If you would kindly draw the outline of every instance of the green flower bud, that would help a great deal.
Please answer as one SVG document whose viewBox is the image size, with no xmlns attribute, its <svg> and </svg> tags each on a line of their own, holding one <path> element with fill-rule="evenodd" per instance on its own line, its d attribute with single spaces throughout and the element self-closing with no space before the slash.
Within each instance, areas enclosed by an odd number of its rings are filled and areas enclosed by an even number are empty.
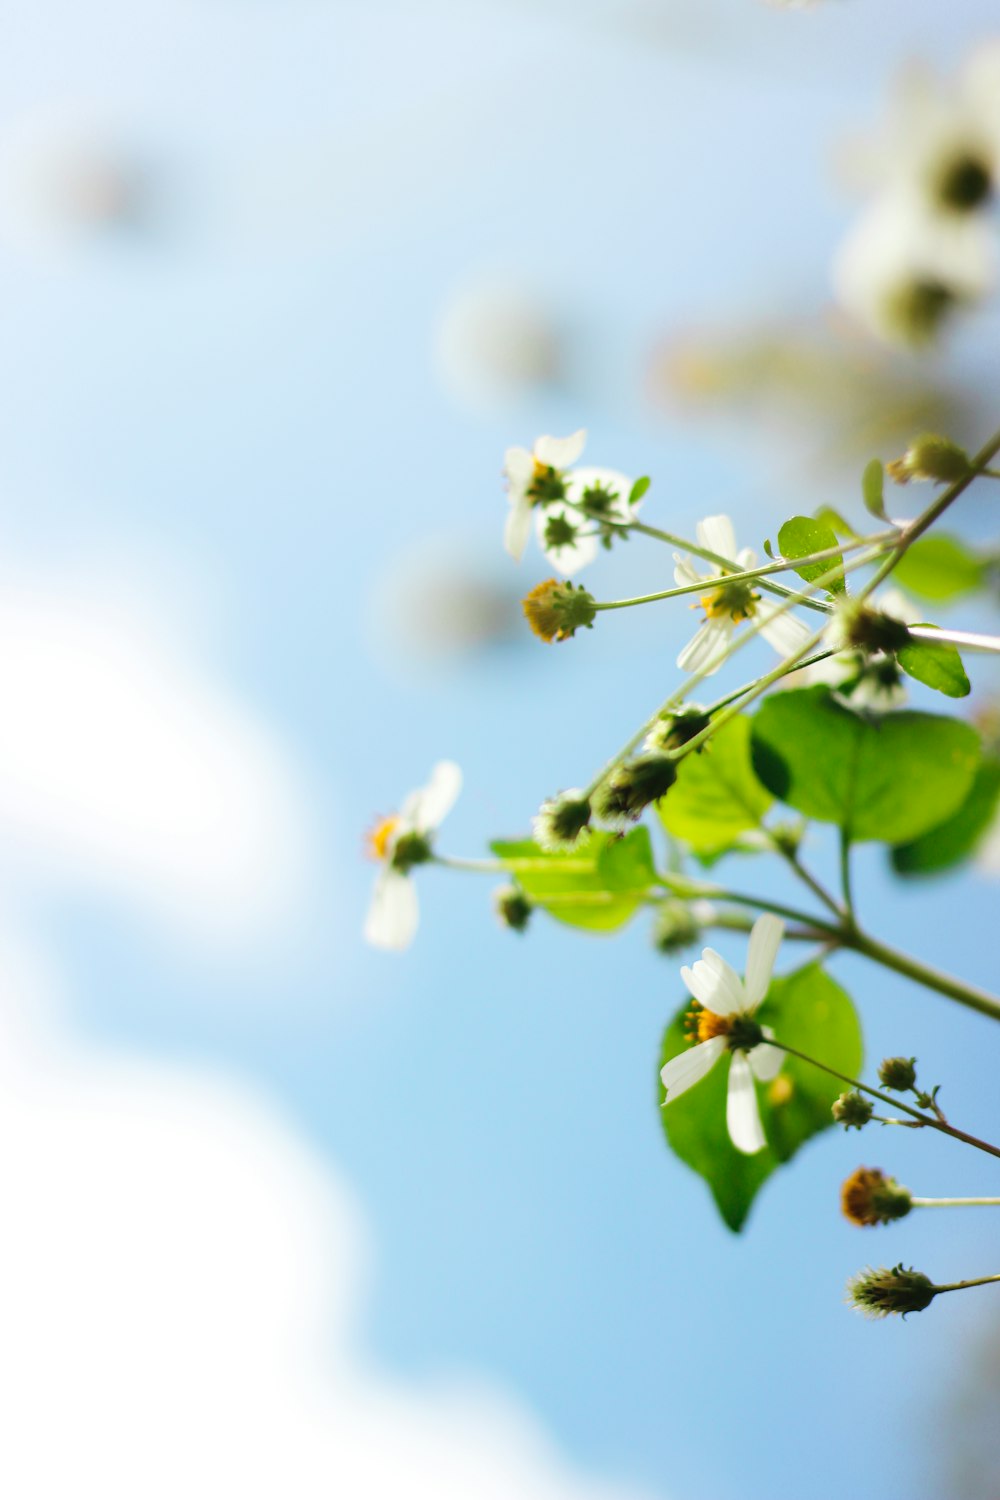
<svg viewBox="0 0 1000 1500">
<path fill-rule="evenodd" d="M 679 749 L 709 726 L 711 718 L 699 707 L 693 704 L 675 714 L 668 714 L 661 717 L 647 736 L 645 743 L 648 749 L 667 751 Z"/>
<path fill-rule="evenodd" d="M 916 1080 L 915 1058 L 889 1057 L 881 1062 L 878 1072 L 879 1080 L 884 1087 L 899 1092 L 905 1092 L 914 1088 Z"/>
<path fill-rule="evenodd" d="M 571 637 L 578 628 L 591 628 L 596 614 L 594 598 L 584 587 L 549 578 L 535 586 L 522 602 L 523 611 L 533 632 L 544 641 L 562 641 Z"/>
<path fill-rule="evenodd" d="M 597 791 L 594 800 L 594 812 L 601 820 L 613 823 L 637 819 L 646 807 L 664 796 L 677 779 L 676 765 L 670 757 L 658 751 L 650 751 L 617 767 Z"/>
<path fill-rule="evenodd" d="M 847 1282 L 848 1301 L 867 1317 L 878 1318 L 894 1314 L 905 1316 L 912 1312 L 925 1310 L 939 1290 L 924 1274 L 903 1267 L 901 1263 L 893 1268 L 867 1268 Z"/>
<path fill-rule="evenodd" d="M 876 1168 L 859 1167 L 841 1186 L 841 1206 L 844 1216 L 859 1227 L 870 1227 L 887 1223 L 906 1216 L 912 1208 L 912 1197 L 908 1190 Z"/>
<path fill-rule="evenodd" d="M 860 1129 L 870 1121 L 873 1111 L 873 1106 L 870 1100 L 855 1090 L 842 1093 L 832 1106 L 832 1113 L 834 1121 L 848 1129 L 852 1127 Z"/>
<path fill-rule="evenodd" d="M 591 806 L 589 801 L 579 789 L 572 789 L 545 800 L 532 824 L 536 842 L 545 850 L 554 851 L 573 847 L 589 824 L 591 816 Z"/>
<path fill-rule="evenodd" d="M 662 953 L 671 955 L 691 947 L 698 941 L 701 929 L 691 905 L 678 900 L 666 900 L 658 907 L 653 933 L 653 945 Z"/>
<path fill-rule="evenodd" d="M 910 634 L 906 625 L 891 615 L 852 600 L 838 605 L 835 618 L 835 649 L 853 649 L 869 654 L 877 652 L 893 653 L 905 647 L 910 642 Z"/>
<path fill-rule="evenodd" d="M 898 484 L 908 483 L 911 479 L 950 483 L 967 476 L 972 468 L 967 452 L 949 439 L 933 434 L 924 434 L 913 440 L 903 456 L 886 464 L 886 472 Z"/>
<path fill-rule="evenodd" d="M 494 893 L 494 907 L 497 915 L 502 924 L 512 930 L 519 933 L 526 929 L 533 910 L 532 904 L 518 887 L 512 884 L 497 888 Z"/>
</svg>

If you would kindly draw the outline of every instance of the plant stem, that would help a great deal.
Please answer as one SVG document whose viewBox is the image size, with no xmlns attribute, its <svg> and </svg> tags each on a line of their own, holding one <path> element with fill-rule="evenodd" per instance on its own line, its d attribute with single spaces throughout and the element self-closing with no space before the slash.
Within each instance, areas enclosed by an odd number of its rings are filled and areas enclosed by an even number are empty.
<svg viewBox="0 0 1000 1500">
<path fill-rule="evenodd" d="M 898 534 L 894 531 L 870 536 L 845 545 L 828 548 L 794 560 L 783 559 L 761 567 L 726 573 L 724 581 L 728 584 L 758 581 L 766 575 L 836 558 L 838 563 L 845 551 L 895 540 Z M 615 601 L 594 603 L 597 610 L 612 610 L 659 601 L 691 594 L 704 594 L 717 580 L 703 578 L 691 583 L 677 586 L 667 590 Z M 831 612 L 833 606 L 823 601 L 813 600 L 812 604 L 827 613 Z M 794 592 L 787 591 L 786 596 Z"/>
<path fill-rule="evenodd" d="M 908 628 L 911 637 L 932 645 L 938 643 L 955 646 L 967 651 L 988 654 L 1000 654 L 1000 637 L 973 632 L 944 629 L 916 625 Z"/>
<path fill-rule="evenodd" d="M 839 932 L 838 939 L 844 947 L 863 954 L 869 958 L 911 979 L 993 1019 L 1000 1020 L 1000 1002 L 986 991 L 960 980 L 891 947 L 858 928 Z"/>
<path fill-rule="evenodd" d="M 965 1280 L 950 1284 L 934 1286 L 935 1293 L 948 1292 L 960 1289 L 1000 1282 L 1000 1275 L 995 1275 L 980 1278 Z"/>
<path fill-rule="evenodd" d="M 968 1206 L 1000 1206 L 1000 1197 L 961 1197 L 939 1198 L 924 1198 L 911 1196 L 910 1203 L 915 1207 L 945 1207 Z"/>
<path fill-rule="evenodd" d="M 841 885 L 847 924 L 852 928 L 856 927 L 852 890 L 850 858 L 850 839 L 847 830 L 841 826 L 839 833 L 839 842 Z"/>
<path fill-rule="evenodd" d="M 836 1069 L 770 1036 L 767 1043 L 821 1070 L 847 1084 L 907 1114 L 922 1125 L 939 1131 L 996 1157 L 1000 1158 L 1000 1149 L 932 1116 L 924 1114 L 903 1102 Z"/>
</svg>

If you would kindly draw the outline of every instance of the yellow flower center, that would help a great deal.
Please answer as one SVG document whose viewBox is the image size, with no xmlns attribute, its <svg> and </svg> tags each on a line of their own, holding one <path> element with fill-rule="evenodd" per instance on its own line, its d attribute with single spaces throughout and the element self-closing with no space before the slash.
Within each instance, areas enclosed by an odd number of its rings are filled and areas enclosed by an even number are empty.
<svg viewBox="0 0 1000 1500">
<path fill-rule="evenodd" d="M 368 832 L 366 840 L 368 856 L 373 859 L 383 861 L 389 857 L 390 846 L 395 832 L 399 823 L 399 818 L 396 814 L 379 820 L 373 828 Z"/>
<path fill-rule="evenodd" d="M 752 617 L 756 611 L 759 595 L 755 594 L 747 583 L 724 583 L 719 587 L 700 597 L 699 603 L 705 614 L 707 620 L 730 618 L 737 624 Z"/>
<path fill-rule="evenodd" d="M 685 1016 L 685 1029 L 691 1043 L 701 1043 L 720 1036 L 728 1036 L 732 1029 L 733 1016 L 729 1015 L 721 1015 L 701 1006 L 698 1002 L 694 1002 Z"/>
</svg>

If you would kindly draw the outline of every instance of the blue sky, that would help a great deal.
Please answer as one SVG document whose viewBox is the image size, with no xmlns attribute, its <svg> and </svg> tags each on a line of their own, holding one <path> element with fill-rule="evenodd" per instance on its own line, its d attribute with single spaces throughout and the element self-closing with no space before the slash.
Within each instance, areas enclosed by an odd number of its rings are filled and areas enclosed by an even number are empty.
<svg viewBox="0 0 1000 1500">
<path fill-rule="evenodd" d="M 943 1306 L 916 1326 L 867 1327 L 840 1305 L 843 1279 L 872 1256 L 902 1257 L 946 1277 L 995 1269 L 981 1223 L 918 1221 L 873 1246 L 834 1214 L 836 1183 L 875 1148 L 916 1192 L 988 1191 L 989 1170 L 934 1142 L 823 1139 L 768 1187 L 741 1240 L 716 1224 L 703 1187 L 664 1152 L 653 1093 L 659 1032 L 682 997 L 675 964 L 653 954 L 639 927 L 608 943 L 537 925 L 523 942 L 495 928 L 488 885 L 428 871 L 420 943 L 403 961 L 360 946 L 369 872 L 358 859 L 364 826 L 448 755 L 465 767 L 467 787 L 442 844 L 475 855 L 491 835 L 520 833 L 543 795 L 587 776 L 672 685 L 683 612 L 619 619 L 563 652 L 523 639 L 443 663 L 415 659 L 378 619 L 387 573 L 427 538 L 457 538 L 470 567 L 505 591 L 536 581 L 502 556 L 500 465 L 506 444 L 587 424 L 593 460 L 654 477 L 648 515 L 680 532 L 722 507 L 756 546 L 789 513 L 833 498 L 759 440 L 664 418 L 650 403 L 644 379 L 658 339 L 696 325 L 825 308 L 830 256 L 854 209 L 831 170 L 838 140 L 876 119 L 895 64 L 916 49 L 949 63 L 989 30 L 987 0 L 952 9 L 853 0 L 788 14 L 742 0 L 711 4 L 328 3 L 92 4 L 9 5 L 0 87 L 6 129 L 0 427 L 3 521 L 11 556 L 34 569 L 132 576 L 202 666 L 274 733 L 303 787 L 314 865 L 289 938 L 246 958 L 193 950 L 85 880 L 31 888 L 25 901 L 74 977 L 77 1033 L 124 1054 L 218 1065 L 253 1082 L 353 1186 L 370 1220 L 374 1252 L 362 1332 L 372 1359 L 414 1382 L 468 1370 L 510 1385 L 580 1466 L 672 1496 L 717 1500 L 792 1492 L 819 1500 L 846 1483 L 860 1500 L 913 1495 L 928 1452 L 898 1456 L 903 1433 L 975 1329 L 977 1308 Z M 567 326 L 565 379 L 485 408 L 458 400 L 435 364 L 435 333 L 456 287 L 487 274 L 530 285 Z M 835 971 L 863 1007 L 871 1058 L 888 1051 L 927 1055 L 970 1126 L 988 1131 L 993 1079 L 984 1021 L 846 958 Z M 874 850 L 862 853 L 861 902 L 924 957 L 989 985 L 996 887 L 968 878 L 901 893 Z M 146 173 L 138 222 L 100 227 L 40 221 L 10 187 L 25 141 L 83 142 Z M 658 586 L 664 559 L 634 545 L 593 572 L 605 596 Z M 972 335 L 944 364 L 981 359 Z"/>
</svg>

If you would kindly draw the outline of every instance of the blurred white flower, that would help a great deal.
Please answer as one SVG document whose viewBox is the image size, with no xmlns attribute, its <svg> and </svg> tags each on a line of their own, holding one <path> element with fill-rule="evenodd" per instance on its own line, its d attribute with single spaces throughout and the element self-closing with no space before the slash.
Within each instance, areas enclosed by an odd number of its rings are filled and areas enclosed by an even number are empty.
<svg viewBox="0 0 1000 1500">
<path fill-rule="evenodd" d="M 490 413 L 504 408 L 533 390 L 558 385 L 564 362 L 564 332 L 551 300 L 502 273 L 481 272 L 452 292 L 440 318 L 435 339 L 435 364 L 443 382 L 457 402 Z"/>
<path fill-rule="evenodd" d="M 853 706 L 883 712 L 902 706 L 908 697 L 905 678 L 892 656 L 881 652 L 871 656 L 853 648 L 847 638 L 844 613 L 838 612 L 831 618 L 823 645 L 837 654 L 799 670 L 783 680 L 781 687 L 795 688 L 824 684 L 841 691 Z M 875 595 L 868 603 L 872 609 L 898 623 L 905 625 L 919 623 L 922 612 L 897 588 L 887 588 Z"/>
<path fill-rule="evenodd" d="M 975 304 L 988 293 L 993 283 L 994 245 L 986 226 L 977 219 L 939 216 L 918 202 L 912 194 L 895 193 L 878 200 L 842 244 L 834 262 L 833 277 L 837 296 L 847 311 L 872 332 L 888 343 L 913 346 L 932 342 L 955 310 Z"/>
<path fill-rule="evenodd" d="M 774 915 L 764 914 L 753 924 L 748 947 L 745 982 L 715 950 L 706 947 L 699 962 L 681 968 L 681 977 L 696 1002 L 690 1014 L 690 1031 L 696 1044 L 668 1061 L 661 1070 L 666 1106 L 702 1079 L 728 1050 L 731 1056 L 727 1096 L 727 1127 L 734 1146 L 741 1152 L 751 1156 L 766 1146 L 756 1098 L 754 1079 L 767 1083 L 775 1078 L 783 1063 L 783 1053 L 760 1038 L 774 1035 L 752 1018 L 769 990 L 775 958 L 784 932 L 784 923 Z"/>
<path fill-rule="evenodd" d="M 418 923 L 418 906 L 416 889 L 409 872 L 414 866 L 431 859 L 433 835 L 458 798 L 462 782 L 461 770 L 453 761 L 436 763 L 427 786 L 408 794 L 399 813 L 380 820 L 368 835 L 368 850 L 371 857 L 381 862 L 364 928 L 365 939 L 375 946 L 398 951 L 406 949 L 414 938 Z"/>
<path fill-rule="evenodd" d="M 803 623 L 787 613 L 777 614 L 777 605 L 763 602 L 749 582 L 727 583 L 725 568 L 713 563 L 707 573 L 698 573 L 689 559 L 675 553 L 675 579 L 678 587 L 704 581 L 707 590 L 699 602 L 706 615 L 705 621 L 676 659 L 681 671 L 714 673 L 723 662 L 736 626 L 746 620 L 754 619 L 761 623 L 761 633 L 781 656 L 787 656 L 799 649 L 809 633 Z M 755 567 L 756 554 L 748 548 L 738 550 L 731 520 L 727 515 L 716 515 L 697 522 L 696 533 L 698 543 L 704 549 L 730 561 L 737 570 L 745 571 Z"/>
<path fill-rule="evenodd" d="M 520 561 L 530 533 L 532 508 L 536 505 L 564 500 L 566 496 L 566 472 L 582 453 L 586 439 L 586 429 L 579 429 L 576 433 L 561 439 L 546 435 L 539 437 L 531 451 L 519 446 L 507 449 L 504 467 L 510 508 L 505 528 L 504 543 L 507 551 L 516 561 Z"/>
</svg>

